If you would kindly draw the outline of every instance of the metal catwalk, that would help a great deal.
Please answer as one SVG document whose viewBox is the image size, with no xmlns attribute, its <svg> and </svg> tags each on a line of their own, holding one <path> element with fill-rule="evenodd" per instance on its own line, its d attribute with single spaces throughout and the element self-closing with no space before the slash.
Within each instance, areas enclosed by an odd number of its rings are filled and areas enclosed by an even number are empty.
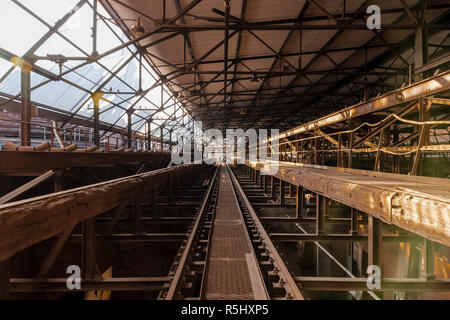
<svg viewBox="0 0 450 320">
<path fill-rule="evenodd" d="M 225 166 L 220 168 L 220 180 L 218 198 L 210 243 L 205 280 L 205 287 L 204 298 L 210 300 L 227 299 L 231 300 L 258 299 L 267 298 L 256 260 L 238 203 L 228 171 Z"/>
</svg>

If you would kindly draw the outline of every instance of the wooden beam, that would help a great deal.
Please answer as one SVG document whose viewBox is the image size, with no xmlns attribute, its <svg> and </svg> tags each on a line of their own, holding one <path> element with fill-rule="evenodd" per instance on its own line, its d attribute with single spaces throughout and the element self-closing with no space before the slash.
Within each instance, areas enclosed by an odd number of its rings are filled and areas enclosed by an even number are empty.
<svg viewBox="0 0 450 320">
<path fill-rule="evenodd" d="M 165 183 L 168 178 L 186 174 L 201 167 L 193 164 L 157 170 L 129 177 L 122 178 L 79 188 L 20 201 L 0 206 L 0 260 L 4 260 L 23 249 L 56 235 L 74 226 L 80 222 L 99 215 L 110 210 L 131 199 L 143 194 L 158 185 Z"/>
</svg>

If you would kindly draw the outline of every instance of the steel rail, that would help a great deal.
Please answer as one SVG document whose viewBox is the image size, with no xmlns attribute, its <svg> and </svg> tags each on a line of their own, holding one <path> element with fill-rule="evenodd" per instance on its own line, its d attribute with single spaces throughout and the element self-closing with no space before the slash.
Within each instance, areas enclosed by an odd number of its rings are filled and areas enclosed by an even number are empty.
<svg viewBox="0 0 450 320">
<path fill-rule="evenodd" d="M 271 259 L 278 272 L 280 279 L 279 284 L 286 290 L 286 299 L 305 300 L 305 298 L 301 292 L 298 285 L 286 266 L 283 260 L 279 254 L 269 235 L 266 231 L 260 220 L 246 196 L 236 177 L 227 164 L 227 167 L 237 194 L 241 196 L 245 206 L 250 214 L 254 224 L 257 229 L 262 241 L 265 245 L 268 253 Z"/>
<path fill-rule="evenodd" d="M 206 212 L 207 207 L 215 181 L 217 177 L 219 168 L 216 168 L 214 175 L 210 182 L 208 189 L 204 198 L 191 232 L 184 249 L 183 254 L 180 260 L 176 271 L 174 276 L 171 280 L 170 286 L 164 300 L 173 300 L 175 297 L 182 283 L 181 282 L 186 265 L 187 267 L 188 259 L 190 254 L 195 240 L 196 234 L 199 229 L 200 224 L 205 212 Z"/>
<path fill-rule="evenodd" d="M 234 186 L 229 170 L 227 168 L 226 173 L 230 179 L 231 185 L 233 192 L 232 192 L 234 201 L 236 204 L 239 211 L 239 220 L 242 225 L 245 226 L 243 233 L 246 241 L 251 252 L 252 258 L 251 258 L 255 263 L 256 268 L 252 269 L 255 273 L 250 275 L 252 286 L 254 300 L 269 300 L 270 298 L 269 292 L 268 292 L 261 269 L 257 262 L 258 260 L 247 227 L 247 222 L 245 218 L 239 198 L 242 198 L 242 196 L 238 194 L 237 190 Z M 206 295 L 207 286 L 206 282 L 208 281 L 207 273 L 210 253 L 208 249 L 207 253 L 202 282 L 200 299 L 206 299 L 207 293 Z M 211 227 L 209 231 L 211 235 L 213 231 L 213 227 Z M 251 268 L 247 260 L 247 267 Z M 212 220 L 212 225 L 214 225 L 214 220 Z"/>
</svg>

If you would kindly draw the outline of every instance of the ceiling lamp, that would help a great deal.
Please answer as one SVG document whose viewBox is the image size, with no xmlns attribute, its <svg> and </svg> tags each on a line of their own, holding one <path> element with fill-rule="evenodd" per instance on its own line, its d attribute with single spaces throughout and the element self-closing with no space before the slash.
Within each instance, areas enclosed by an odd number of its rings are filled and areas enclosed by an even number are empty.
<svg viewBox="0 0 450 320">
<path fill-rule="evenodd" d="M 251 82 L 256 83 L 260 82 L 259 81 L 256 74 L 254 72 Z"/>
<path fill-rule="evenodd" d="M 240 112 L 241 115 L 246 115 L 247 113 L 244 109 L 243 107 Z"/>
<path fill-rule="evenodd" d="M 131 34 L 135 37 L 139 37 L 145 34 L 145 28 L 141 25 L 140 20 L 140 18 L 137 18 L 137 23 L 133 25 L 130 29 Z"/>
</svg>

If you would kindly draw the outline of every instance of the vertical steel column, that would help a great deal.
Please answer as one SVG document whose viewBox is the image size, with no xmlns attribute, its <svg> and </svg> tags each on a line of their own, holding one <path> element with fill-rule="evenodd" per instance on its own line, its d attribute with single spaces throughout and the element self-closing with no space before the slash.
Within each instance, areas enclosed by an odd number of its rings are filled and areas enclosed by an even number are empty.
<svg viewBox="0 0 450 320">
<path fill-rule="evenodd" d="M 423 277 L 428 280 L 431 280 L 435 278 L 434 266 L 435 246 L 434 242 L 431 241 L 427 239 L 424 239 L 424 267 L 422 277 Z"/>
<path fill-rule="evenodd" d="M 162 151 L 165 149 L 163 148 L 164 142 L 164 137 L 163 139 L 164 133 L 163 134 L 164 130 L 164 127 L 162 126 L 160 126 L 160 151 Z"/>
<path fill-rule="evenodd" d="M 428 29 L 426 25 L 423 20 L 419 22 L 421 23 L 416 30 L 415 37 L 415 69 L 419 68 L 426 64 L 428 59 Z M 420 74 L 415 74 L 415 82 L 422 80 L 424 77 Z"/>
<path fill-rule="evenodd" d="M 98 147 L 100 147 L 100 140 L 99 125 L 100 119 L 99 121 L 100 113 L 99 108 L 100 100 L 103 95 L 101 92 L 97 92 L 92 95 L 93 100 L 94 109 L 93 116 L 94 124 L 93 131 L 94 141 L 93 139 L 94 144 Z"/>
<path fill-rule="evenodd" d="M 82 262 L 83 270 L 83 279 L 91 279 L 94 277 L 96 268 L 95 264 L 96 264 L 95 258 L 96 256 L 96 218 L 91 218 L 82 222 L 82 231 L 83 235 L 82 250 L 82 254 L 83 258 Z"/>
<path fill-rule="evenodd" d="M 280 197 L 280 204 L 283 205 L 285 204 L 285 188 L 286 184 L 285 181 L 280 179 L 280 191 L 279 189 Z"/>
<path fill-rule="evenodd" d="M 147 137 L 147 148 L 148 150 L 152 150 L 151 128 L 152 118 L 148 118 L 147 121 L 148 132 Z"/>
<path fill-rule="evenodd" d="M 289 197 L 292 198 L 294 196 L 295 192 L 295 186 L 293 184 L 289 184 Z"/>
<path fill-rule="evenodd" d="M 274 176 L 271 176 L 271 198 L 274 199 L 276 195 L 276 181 Z"/>
<path fill-rule="evenodd" d="M 127 129 L 127 138 L 128 142 L 127 144 L 128 148 L 132 148 L 132 115 L 134 111 L 132 108 L 128 110 L 127 111 L 128 120 Z"/>
<path fill-rule="evenodd" d="M 173 129 L 170 129 L 169 134 L 169 151 L 172 151 L 172 143 Z"/>
<path fill-rule="evenodd" d="M 350 208 L 351 218 L 351 223 L 350 234 L 354 235 L 358 234 L 358 214 L 356 209 L 352 208 Z"/>
<path fill-rule="evenodd" d="M 383 147 L 388 146 L 390 142 L 390 129 L 391 128 L 388 127 L 384 128 L 380 131 L 378 147 L 374 166 L 374 171 L 381 171 L 382 167 L 381 165 L 381 161 L 383 157 L 383 155 L 380 149 Z"/>
<path fill-rule="evenodd" d="M 31 93 L 30 89 L 31 77 L 30 75 L 31 67 L 28 62 L 24 62 L 24 64 L 21 69 L 21 121 L 22 119 L 21 128 L 21 142 L 22 146 L 30 146 L 31 144 Z"/>
<path fill-rule="evenodd" d="M 261 172 L 260 170 L 259 175 L 259 188 L 262 189 L 263 189 L 264 181 L 265 181 L 265 177 Z"/>
<path fill-rule="evenodd" d="M 269 180 L 269 176 L 267 175 L 265 175 L 264 178 L 264 192 L 268 192 L 269 181 L 267 180 Z"/>
<path fill-rule="evenodd" d="M 421 171 L 419 167 L 421 161 L 422 155 L 421 148 L 429 144 L 430 140 L 430 125 L 420 125 L 419 128 L 419 133 L 420 133 L 418 141 L 418 148 L 414 157 L 413 164 L 411 172 L 411 175 L 421 174 Z M 430 116 L 427 103 L 421 97 L 419 105 L 419 121 L 422 122 L 430 120 Z"/>
<path fill-rule="evenodd" d="M 296 203 L 296 218 L 297 218 L 301 217 L 303 213 L 304 203 L 304 191 L 303 187 L 299 186 L 297 186 Z"/>
<path fill-rule="evenodd" d="M 318 234 L 322 234 L 324 233 L 325 221 L 325 216 L 327 212 L 328 207 L 327 202 L 327 198 L 319 194 L 316 194 L 316 233 Z"/>
<path fill-rule="evenodd" d="M 351 169 L 352 167 L 352 160 L 353 154 L 352 152 L 354 139 L 353 136 L 353 132 L 350 132 L 349 141 L 349 147 L 348 162 L 347 167 Z"/>
<path fill-rule="evenodd" d="M 382 271 L 382 221 L 376 218 L 369 214 L 368 219 L 368 265 L 374 265 L 379 266 Z"/>
<path fill-rule="evenodd" d="M 92 56 L 94 56 L 94 57 L 98 55 L 97 48 L 97 24 L 98 0 L 94 0 L 93 7 L 93 24 L 92 31 L 93 43 L 93 47 Z"/>
</svg>

